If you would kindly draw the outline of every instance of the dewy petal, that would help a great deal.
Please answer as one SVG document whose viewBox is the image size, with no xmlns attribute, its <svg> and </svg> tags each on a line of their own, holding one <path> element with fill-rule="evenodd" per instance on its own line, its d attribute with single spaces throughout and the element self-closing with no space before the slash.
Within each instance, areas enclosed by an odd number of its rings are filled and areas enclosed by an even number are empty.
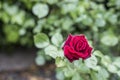
<svg viewBox="0 0 120 80">
<path fill-rule="evenodd" d="M 72 38 L 72 36 L 73 35 L 69 34 L 66 41 L 65 42 L 63 46 L 64 49 L 64 46 L 69 45 L 70 42 Z"/>
</svg>

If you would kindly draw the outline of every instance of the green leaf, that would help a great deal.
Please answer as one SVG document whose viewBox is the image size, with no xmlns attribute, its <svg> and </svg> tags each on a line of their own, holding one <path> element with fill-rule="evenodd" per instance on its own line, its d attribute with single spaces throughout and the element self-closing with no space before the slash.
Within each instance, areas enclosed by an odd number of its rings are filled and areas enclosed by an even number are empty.
<svg viewBox="0 0 120 80">
<path fill-rule="evenodd" d="M 56 76 L 57 80 L 64 80 L 65 77 L 63 72 L 62 71 L 58 71 L 56 74 Z"/>
<path fill-rule="evenodd" d="M 80 60 L 75 60 L 73 63 L 76 68 L 79 68 L 82 63 L 83 65 L 82 60 L 83 59 L 78 59 Z"/>
<path fill-rule="evenodd" d="M 108 78 L 109 78 L 109 74 L 107 70 L 104 68 L 102 66 L 98 72 L 99 75 L 101 76 L 102 80 L 104 80 Z"/>
<path fill-rule="evenodd" d="M 69 4 L 64 4 L 60 5 L 62 8 L 62 13 L 65 14 L 69 12 L 71 12 L 75 10 L 77 6 L 77 3 L 67 3 Z"/>
<path fill-rule="evenodd" d="M 110 71 L 112 73 L 116 73 L 117 71 L 117 67 L 112 64 L 109 64 L 107 68 L 109 72 Z"/>
<path fill-rule="evenodd" d="M 82 22 L 82 23 L 86 25 L 90 25 L 94 22 L 93 21 L 90 17 L 86 16 L 87 17 L 83 19 Z"/>
<path fill-rule="evenodd" d="M 108 76 L 109 76 L 108 72 L 104 69 L 101 68 L 98 72 L 91 71 L 91 76 L 92 80 L 107 80 Z"/>
<path fill-rule="evenodd" d="M 90 73 L 92 80 L 99 80 L 98 75 L 97 77 L 97 72 L 91 71 L 91 75 Z"/>
<path fill-rule="evenodd" d="M 85 65 L 90 68 L 94 68 L 97 64 L 97 62 L 98 62 L 96 57 L 93 55 L 91 57 L 85 60 Z"/>
<path fill-rule="evenodd" d="M 117 70 L 117 74 L 120 78 L 120 69 L 118 72 Z"/>
<path fill-rule="evenodd" d="M 63 70 L 64 72 L 65 77 L 69 77 L 73 76 L 76 72 L 74 69 L 70 68 L 70 66 L 68 67 Z"/>
<path fill-rule="evenodd" d="M 58 55 L 58 51 L 56 46 L 52 45 L 50 45 L 44 49 L 46 55 L 48 55 L 55 59 Z"/>
<path fill-rule="evenodd" d="M 61 22 L 62 22 L 62 29 L 68 31 L 70 30 L 73 24 L 72 18 L 71 20 L 69 17 L 64 17 L 66 18 L 63 18 Z"/>
<path fill-rule="evenodd" d="M 20 12 L 13 16 L 11 20 L 12 23 L 16 23 L 20 25 L 22 25 L 24 21 L 25 17 L 25 12 L 24 11 L 20 11 Z"/>
<path fill-rule="evenodd" d="M 85 8 L 83 5 L 79 5 L 78 9 L 77 7 L 79 14 L 83 14 L 82 15 L 84 14 L 86 9 Z"/>
<path fill-rule="evenodd" d="M 108 66 L 111 62 L 111 60 L 109 56 L 106 55 L 102 57 L 101 62 L 101 63 L 107 67 L 108 67 Z"/>
<path fill-rule="evenodd" d="M 6 3 L 4 3 L 3 6 L 4 10 L 10 15 L 12 16 L 17 14 L 18 10 L 18 6 L 13 5 L 11 6 Z"/>
<path fill-rule="evenodd" d="M 40 56 L 45 54 L 44 50 L 38 50 L 37 52 L 37 56 Z"/>
<path fill-rule="evenodd" d="M 112 63 L 119 68 L 120 68 L 120 57 L 116 58 L 114 62 Z"/>
<path fill-rule="evenodd" d="M 104 19 L 102 18 L 97 18 L 95 22 L 95 25 L 99 27 L 104 27 L 106 23 Z"/>
<path fill-rule="evenodd" d="M 59 47 L 59 45 L 60 47 L 63 41 L 63 38 L 61 34 L 60 33 L 56 33 L 52 36 L 51 40 L 53 44 Z"/>
<path fill-rule="evenodd" d="M 39 33 L 35 35 L 34 38 L 35 46 L 38 48 L 43 48 L 49 45 L 49 39 L 47 35 L 43 33 Z"/>
<path fill-rule="evenodd" d="M 24 24 L 24 27 L 27 28 L 33 27 L 35 24 L 35 20 L 33 19 L 27 19 Z"/>
<path fill-rule="evenodd" d="M 42 30 L 42 26 L 40 25 L 36 25 L 34 29 L 33 30 L 34 33 L 40 33 Z"/>
<path fill-rule="evenodd" d="M 32 9 L 33 13 L 39 18 L 45 17 L 48 13 L 49 12 L 49 8 L 47 4 L 38 3 L 34 5 Z"/>
<path fill-rule="evenodd" d="M 58 50 L 58 57 L 64 58 L 62 57 L 64 57 L 64 53 L 62 49 L 60 50 Z"/>
<path fill-rule="evenodd" d="M 101 67 L 97 65 L 98 66 L 96 66 L 93 68 L 91 68 L 95 71 L 99 71 Z"/>
<path fill-rule="evenodd" d="M 59 3 L 58 0 L 46 0 L 49 4 L 54 4 L 57 3 L 55 4 Z M 42 0 L 44 1 L 46 1 L 44 0 Z"/>
<path fill-rule="evenodd" d="M 88 68 L 85 64 L 81 63 L 83 64 L 79 64 L 79 66 L 75 68 L 78 70 L 78 72 L 83 73 L 90 73 L 90 68 Z"/>
<path fill-rule="evenodd" d="M 120 0 L 116 0 L 115 3 L 118 9 L 120 9 Z"/>
<path fill-rule="evenodd" d="M 94 55 L 102 58 L 104 56 L 99 50 L 95 50 L 93 53 Z"/>
<path fill-rule="evenodd" d="M 43 56 L 41 55 L 40 55 L 36 57 L 35 61 L 37 65 L 44 65 L 45 64 L 45 60 Z"/>
<path fill-rule="evenodd" d="M 97 76 L 97 80 L 106 80 L 108 79 L 103 77 L 105 76 L 103 74 L 105 73 L 100 73 L 98 72 Z"/>
<path fill-rule="evenodd" d="M 7 37 L 7 41 L 13 43 L 17 42 L 19 38 L 19 35 L 17 31 L 13 31 L 9 33 L 10 34 L 5 37 Z"/>
<path fill-rule="evenodd" d="M 114 14 L 108 17 L 110 19 L 108 19 L 110 23 L 115 24 L 116 24 L 117 20 L 117 15 Z"/>
<path fill-rule="evenodd" d="M 64 60 L 59 57 L 58 56 L 55 60 L 55 63 L 57 67 L 62 67 L 66 65 Z"/>
<path fill-rule="evenodd" d="M 5 36 L 7 41 L 12 43 L 16 43 L 19 39 L 18 26 L 14 25 L 5 25 L 3 29 L 4 29 Z"/>
<path fill-rule="evenodd" d="M 64 2 L 75 3 L 76 3 L 80 0 L 64 0 Z"/>
<path fill-rule="evenodd" d="M 110 46 L 115 46 L 118 42 L 118 38 L 116 36 L 112 35 L 105 35 L 101 38 L 101 42 L 105 45 Z"/>
<path fill-rule="evenodd" d="M 19 30 L 19 35 L 25 35 L 26 34 L 26 30 L 23 28 Z"/>
<path fill-rule="evenodd" d="M 80 75 L 79 73 L 75 73 L 73 77 L 72 75 L 72 80 L 83 80 Z"/>
</svg>

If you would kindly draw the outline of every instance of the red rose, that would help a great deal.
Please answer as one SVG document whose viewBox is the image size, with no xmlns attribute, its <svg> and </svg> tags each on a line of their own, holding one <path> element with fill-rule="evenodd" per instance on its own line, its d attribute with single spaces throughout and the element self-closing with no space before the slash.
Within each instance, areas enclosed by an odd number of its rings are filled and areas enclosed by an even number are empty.
<svg viewBox="0 0 120 80">
<path fill-rule="evenodd" d="M 75 61 L 73 60 L 78 60 L 80 58 L 85 59 L 91 56 L 92 48 L 93 47 L 90 47 L 86 38 L 83 34 L 78 35 L 74 35 L 74 36 L 70 34 L 64 44 L 63 48 L 65 57 L 71 62 Z"/>
</svg>

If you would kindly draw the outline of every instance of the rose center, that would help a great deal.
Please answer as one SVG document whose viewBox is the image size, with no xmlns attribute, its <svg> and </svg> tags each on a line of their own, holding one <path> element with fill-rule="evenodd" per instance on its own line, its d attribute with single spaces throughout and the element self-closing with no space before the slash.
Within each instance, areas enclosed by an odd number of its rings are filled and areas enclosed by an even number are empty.
<svg viewBox="0 0 120 80">
<path fill-rule="evenodd" d="M 84 50 L 86 46 L 86 43 L 83 41 L 80 40 L 77 42 L 76 43 L 74 46 L 74 50 L 77 50 L 75 51 L 80 52 Z"/>
</svg>

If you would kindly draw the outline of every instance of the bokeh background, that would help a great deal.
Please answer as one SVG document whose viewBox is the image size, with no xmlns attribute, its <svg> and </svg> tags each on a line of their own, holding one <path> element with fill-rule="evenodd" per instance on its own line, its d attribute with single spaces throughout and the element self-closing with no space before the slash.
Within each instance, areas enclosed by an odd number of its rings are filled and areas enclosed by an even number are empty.
<svg viewBox="0 0 120 80">
<path fill-rule="evenodd" d="M 94 48 L 94 50 L 97 50 L 97 53 L 102 53 L 105 57 L 102 58 L 102 61 L 99 61 L 100 66 L 105 66 L 105 70 L 108 71 L 109 77 L 109 78 L 103 80 L 120 80 L 120 46 L 120 0 L 0 0 L 0 80 L 60 80 L 64 79 L 66 80 L 68 79 L 64 78 L 60 79 L 61 75 L 55 71 L 55 67 L 56 67 L 54 63 L 55 61 L 49 56 L 45 55 L 41 48 L 39 49 L 35 47 L 33 36 L 41 32 L 48 36 L 49 39 L 54 36 L 55 33 L 59 33 L 63 36 L 63 40 L 65 40 L 68 34 L 85 34 L 90 42 Z M 109 68 L 107 64 L 107 63 L 111 64 Z M 58 74 L 57 77 L 56 79 L 56 74 Z M 88 80 L 84 78 L 83 79 L 84 80 Z M 71 80 L 69 77 L 68 80 Z M 82 80 L 82 79 L 78 79 L 78 80 Z M 95 79 L 93 80 L 97 80 L 99 79 Z"/>
</svg>

